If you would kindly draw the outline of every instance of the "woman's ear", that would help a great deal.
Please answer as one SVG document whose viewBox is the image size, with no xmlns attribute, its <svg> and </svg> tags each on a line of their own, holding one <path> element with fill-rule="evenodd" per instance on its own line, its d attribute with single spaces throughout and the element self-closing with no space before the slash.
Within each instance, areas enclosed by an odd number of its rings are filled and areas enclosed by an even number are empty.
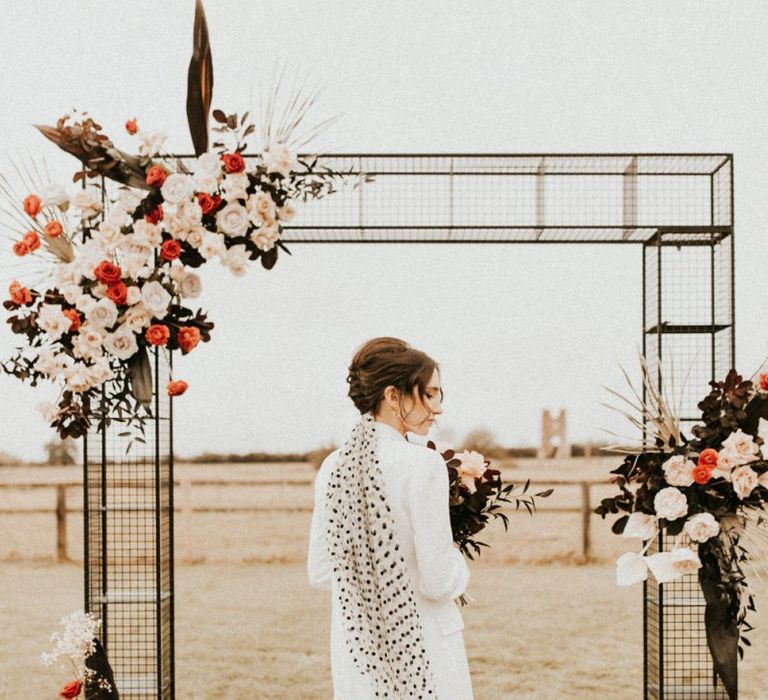
<svg viewBox="0 0 768 700">
<path fill-rule="evenodd" d="M 384 400 L 387 405 L 392 409 L 399 411 L 399 400 L 400 398 L 398 389 L 391 385 L 385 388 L 384 393 Z"/>
</svg>

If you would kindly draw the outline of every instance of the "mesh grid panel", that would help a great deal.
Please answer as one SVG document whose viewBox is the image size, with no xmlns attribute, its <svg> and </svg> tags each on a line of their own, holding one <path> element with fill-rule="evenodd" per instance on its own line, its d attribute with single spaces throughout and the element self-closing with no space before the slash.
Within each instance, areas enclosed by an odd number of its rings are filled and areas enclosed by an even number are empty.
<svg viewBox="0 0 768 700">
<path fill-rule="evenodd" d="M 134 441 L 127 453 L 128 443 L 141 433 L 116 420 L 104 429 L 94 424 L 85 439 L 85 525 L 88 535 L 85 545 L 86 609 L 102 618 L 102 639 L 115 674 L 115 681 L 122 698 L 173 698 L 173 580 L 171 400 L 163 388 L 170 374 L 169 356 L 163 349 L 150 352 L 154 380 L 153 417 L 145 420 L 144 443 Z"/>
</svg>

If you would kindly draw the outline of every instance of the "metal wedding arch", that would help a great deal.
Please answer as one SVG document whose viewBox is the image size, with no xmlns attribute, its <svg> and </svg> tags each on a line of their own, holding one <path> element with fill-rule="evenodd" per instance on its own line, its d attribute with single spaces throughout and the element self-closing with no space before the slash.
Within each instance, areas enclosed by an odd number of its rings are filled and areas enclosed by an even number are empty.
<svg viewBox="0 0 768 700">
<path fill-rule="evenodd" d="M 685 384 L 681 416 L 684 429 L 697 420 L 696 404 L 711 379 L 723 376 L 735 364 L 733 212 L 733 159 L 731 154 L 339 154 L 322 156 L 320 164 L 351 175 L 355 184 L 306 207 L 284 233 L 283 241 L 294 248 L 301 243 L 370 244 L 394 243 L 517 244 L 617 244 L 637 246 L 641 254 L 636 272 L 642 275 L 642 347 L 659 387 L 671 378 L 678 389 Z M 102 635 L 122 698 L 175 698 L 174 641 L 173 436 L 172 403 L 163 389 L 172 358 L 159 351 L 153 357 L 154 387 L 153 417 L 146 429 L 145 443 L 135 443 L 126 455 L 127 440 L 119 423 L 89 431 L 84 448 L 85 606 L 103 620 Z M 649 581 L 644 586 L 644 698 L 726 698 L 726 693 L 715 677 L 704 631 L 704 601 L 696 581 L 689 577 L 661 586 Z"/>
</svg>

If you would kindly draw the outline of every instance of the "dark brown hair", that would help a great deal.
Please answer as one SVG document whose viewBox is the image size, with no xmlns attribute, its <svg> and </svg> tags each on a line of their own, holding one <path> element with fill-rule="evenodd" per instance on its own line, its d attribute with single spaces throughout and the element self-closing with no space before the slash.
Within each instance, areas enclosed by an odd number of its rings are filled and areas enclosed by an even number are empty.
<svg viewBox="0 0 768 700">
<path fill-rule="evenodd" d="M 361 414 L 375 410 L 384 396 L 384 391 L 388 385 L 394 386 L 400 393 L 401 397 L 412 394 L 415 388 L 423 402 L 428 384 L 438 364 L 425 353 L 409 346 L 405 341 L 391 337 L 379 337 L 367 341 L 356 353 L 350 365 L 347 380 L 349 387 L 348 394 Z"/>
</svg>

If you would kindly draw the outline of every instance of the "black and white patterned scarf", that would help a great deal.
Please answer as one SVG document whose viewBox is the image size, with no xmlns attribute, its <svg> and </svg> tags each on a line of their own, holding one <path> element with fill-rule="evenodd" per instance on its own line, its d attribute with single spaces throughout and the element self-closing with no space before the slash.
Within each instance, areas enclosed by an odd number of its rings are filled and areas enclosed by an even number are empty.
<svg viewBox="0 0 768 700">
<path fill-rule="evenodd" d="M 346 634 L 346 642 L 356 667 L 373 681 L 376 698 L 436 698 L 436 693 L 407 567 L 394 532 L 394 523 L 387 500 L 378 455 L 378 440 L 372 412 L 361 417 L 341 451 L 338 461 L 329 478 L 325 504 L 329 552 Z"/>
</svg>

